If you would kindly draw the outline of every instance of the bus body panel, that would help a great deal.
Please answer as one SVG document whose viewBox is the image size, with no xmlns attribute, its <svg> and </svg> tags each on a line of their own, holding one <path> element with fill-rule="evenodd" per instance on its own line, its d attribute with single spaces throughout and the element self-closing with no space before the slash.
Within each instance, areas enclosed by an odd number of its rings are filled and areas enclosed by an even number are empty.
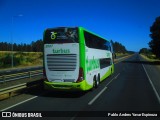
<svg viewBox="0 0 160 120">
<path fill-rule="evenodd" d="M 52 82 L 44 81 L 44 88 L 48 90 L 65 91 L 63 90 L 68 91 L 84 91 L 88 90 L 92 88 L 92 85 L 88 85 L 86 82 L 86 80 L 81 81 L 83 82 L 78 83 L 64 82 L 58 83 L 60 82 Z"/>
<path fill-rule="evenodd" d="M 114 73 L 114 65 L 111 65 L 111 66 L 107 72 L 106 71 L 104 72 L 105 74 L 103 76 L 101 76 L 100 81 L 102 81 L 105 80 L 108 76 L 112 75 Z M 104 70 L 105 70 L 105 69 Z"/>
<path fill-rule="evenodd" d="M 103 80 L 111 74 L 111 72 L 112 66 L 113 68 L 111 61 L 112 63 L 112 59 L 110 59 L 109 64 L 108 62 L 108 66 L 106 66 L 103 68 L 101 68 L 100 60 L 105 58 L 112 58 L 112 55 L 110 51 L 106 51 L 102 50 L 94 49 L 86 47 L 86 70 L 87 68 L 86 73 L 86 78 L 87 82 L 89 85 L 93 85 L 93 82 L 94 76 L 98 77 L 96 76 L 100 75 L 100 79 L 101 81 Z"/>
<path fill-rule="evenodd" d="M 79 68 L 79 44 L 77 43 L 66 43 L 65 45 L 63 44 L 55 44 L 49 45 L 51 44 L 45 44 L 44 47 L 44 55 L 45 59 L 43 60 L 47 61 L 43 64 L 45 64 L 46 76 L 49 82 L 76 82 L 78 78 Z"/>
</svg>

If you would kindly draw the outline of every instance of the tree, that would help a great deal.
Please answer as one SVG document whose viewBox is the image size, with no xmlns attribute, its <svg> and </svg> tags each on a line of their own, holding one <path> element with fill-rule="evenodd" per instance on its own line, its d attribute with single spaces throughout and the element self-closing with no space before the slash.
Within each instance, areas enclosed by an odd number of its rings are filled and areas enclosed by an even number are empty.
<svg viewBox="0 0 160 120">
<path fill-rule="evenodd" d="M 150 33 L 151 31 L 150 37 L 153 39 L 148 43 L 150 48 L 151 48 L 151 52 L 152 50 L 153 54 L 155 54 L 157 58 L 160 58 L 160 16 L 158 17 L 157 17 L 155 21 L 151 27 L 150 28 Z"/>
<path fill-rule="evenodd" d="M 40 38 L 40 40 L 37 40 L 36 42 L 32 42 L 31 44 L 33 53 L 34 52 L 42 52 L 43 50 L 43 42 Z"/>
<path fill-rule="evenodd" d="M 147 54 L 145 55 L 150 54 L 151 54 L 150 50 L 147 48 L 142 48 L 141 50 L 140 48 L 139 54 Z"/>
<path fill-rule="evenodd" d="M 114 42 L 112 41 L 114 51 L 117 53 L 123 53 L 123 54 L 127 52 L 127 51 L 125 47 L 125 45 L 124 47 L 121 43 L 117 42 Z"/>
</svg>

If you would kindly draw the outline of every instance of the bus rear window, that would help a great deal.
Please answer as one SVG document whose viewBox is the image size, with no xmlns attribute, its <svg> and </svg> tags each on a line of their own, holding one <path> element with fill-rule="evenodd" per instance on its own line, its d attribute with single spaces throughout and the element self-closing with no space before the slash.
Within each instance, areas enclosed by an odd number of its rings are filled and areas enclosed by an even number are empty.
<svg viewBox="0 0 160 120">
<path fill-rule="evenodd" d="M 44 44 L 48 44 L 61 43 L 78 43 L 78 32 L 77 28 L 56 28 L 54 29 L 47 29 L 44 34 Z"/>
</svg>

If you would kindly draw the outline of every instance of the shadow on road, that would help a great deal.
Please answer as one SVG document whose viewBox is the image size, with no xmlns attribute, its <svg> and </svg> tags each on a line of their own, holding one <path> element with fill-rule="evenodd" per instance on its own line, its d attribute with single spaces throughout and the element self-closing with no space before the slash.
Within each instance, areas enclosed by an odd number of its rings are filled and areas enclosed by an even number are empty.
<svg viewBox="0 0 160 120">
<path fill-rule="evenodd" d="M 78 98 L 86 94 L 86 92 L 76 92 L 62 91 L 48 91 L 43 89 L 43 84 L 40 85 L 32 88 L 30 88 L 24 92 L 26 93 L 24 94 L 28 94 L 36 96 L 46 97 L 61 98 Z"/>
<path fill-rule="evenodd" d="M 51 97 L 55 98 L 53 97 L 58 98 L 77 98 L 81 97 L 87 93 L 85 92 L 72 92 L 58 91 L 47 91 L 47 93 L 42 96 L 45 97 Z"/>
</svg>

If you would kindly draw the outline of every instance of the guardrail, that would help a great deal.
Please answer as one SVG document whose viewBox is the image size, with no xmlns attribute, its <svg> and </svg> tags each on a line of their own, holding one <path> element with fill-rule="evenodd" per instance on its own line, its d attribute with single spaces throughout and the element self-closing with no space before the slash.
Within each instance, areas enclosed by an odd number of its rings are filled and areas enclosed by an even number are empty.
<svg viewBox="0 0 160 120">
<path fill-rule="evenodd" d="M 37 70 L 35 71 L 31 71 L 19 73 L 13 74 L 4 75 L 0 76 L 0 83 L 2 83 L 10 81 L 19 80 L 17 79 L 31 78 L 38 76 L 43 75 L 43 71 L 41 70 Z"/>
<path fill-rule="evenodd" d="M 21 90 L 27 87 L 26 84 L 27 83 L 22 83 L 24 84 L 21 84 L 9 87 L 2 89 L 0 89 L 0 100 L 8 97 L 14 96 L 13 93 L 15 91 Z"/>
<path fill-rule="evenodd" d="M 42 84 L 43 84 L 43 80 L 41 78 L 40 80 L 32 81 L 34 82 L 24 83 L 20 84 L 5 88 L 1 89 L 0 90 L 0 100 L 1 100 L 12 97 L 13 96 L 20 94 L 28 89 L 32 89 L 31 88 L 40 86 L 43 87 Z"/>
</svg>

